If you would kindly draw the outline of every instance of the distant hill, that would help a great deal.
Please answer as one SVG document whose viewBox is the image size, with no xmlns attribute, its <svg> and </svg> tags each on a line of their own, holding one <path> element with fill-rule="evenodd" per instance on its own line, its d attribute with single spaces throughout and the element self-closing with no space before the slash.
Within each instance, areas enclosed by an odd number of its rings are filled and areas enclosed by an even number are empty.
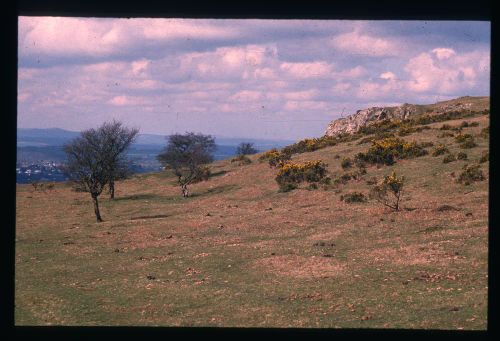
<svg viewBox="0 0 500 341">
<path fill-rule="evenodd" d="M 17 146 L 60 146 L 66 143 L 80 134 L 80 132 L 74 131 L 70 131 L 58 128 L 39 129 L 25 128 L 17 128 Z M 284 140 L 260 139 L 240 137 L 228 138 L 216 136 L 216 143 L 219 145 L 236 146 L 242 142 L 253 142 L 258 149 L 267 149 L 267 147 L 278 147 L 287 145 L 294 142 L 293 140 Z M 139 134 L 136 141 L 135 145 L 160 145 L 162 146 L 166 144 L 166 135 L 152 134 Z"/>
</svg>

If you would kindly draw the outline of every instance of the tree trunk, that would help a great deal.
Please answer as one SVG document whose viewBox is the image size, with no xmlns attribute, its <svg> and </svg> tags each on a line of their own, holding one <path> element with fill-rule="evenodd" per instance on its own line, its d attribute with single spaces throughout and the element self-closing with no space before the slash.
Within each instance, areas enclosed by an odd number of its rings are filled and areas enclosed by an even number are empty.
<svg viewBox="0 0 500 341">
<path fill-rule="evenodd" d="M 97 222 L 101 222 L 103 221 L 100 214 L 98 202 L 97 196 L 93 195 L 92 196 L 93 203 L 94 205 L 94 209 L 97 221 Z"/>
<path fill-rule="evenodd" d="M 188 197 L 189 195 L 188 188 L 187 190 L 187 186 L 188 185 L 184 184 L 182 186 L 182 193 L 183 197 Z"/>
<path fill-rule="evenodd" d="M 115 195 L 115 191 L 114 182 L 112 179 L 109 183 L 109 187 L 110 199 L 114 199 Z"/>
</svg>

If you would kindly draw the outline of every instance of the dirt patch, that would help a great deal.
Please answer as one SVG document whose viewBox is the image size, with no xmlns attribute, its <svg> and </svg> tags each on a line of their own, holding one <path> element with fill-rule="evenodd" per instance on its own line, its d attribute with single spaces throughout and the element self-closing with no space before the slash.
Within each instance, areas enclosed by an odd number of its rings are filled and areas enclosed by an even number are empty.
<svg viewBox="0 0 500 341">
<path fill-rule="evenodd" d="M 156 248 L 174 244 L 177 242 L 177 239 L 170 234 L 161 235 L 140 229 L 136 229 L 129 232 L 124 239 L 131 242 L 124 245 L 129 249 L 137 249 Z"/>
<path fill-rule="evenodd" d="M 342 231 L 338 230 L 334 231 L 332 231 L 324 233 L 316 234 L 311 235 L 307 237 L 308 240 L 321 241 L 334 241 L 340 234 L 341 236 Z"/>
<path fill-rule="evenodd" d="M 345 269 L 345 265 L 341 264 L 336 260 L 330 258 L 314 257 L 306 257 L 295 255 L 284 255 L 265 258 L 255 262 L 254 267 L 279 275 L 300 278 L 319 278 L 336 277 L 342 275 Z"/>
<path fill-rule="evenodd" d="M 409 265 L 434 264 L 438 263 L 445 264 L 453 260 L 459 259 L 464 257 L 454 253 L 444 251 L 439 246 L 426 244 L 420 244 L 416 245 L 413 245 L 397 247 L 387 247 L 372 251 L 369 255 L 370 260 L 377 262 L 387 262 L 395 264 L 408 266 Z"/>
</svg>

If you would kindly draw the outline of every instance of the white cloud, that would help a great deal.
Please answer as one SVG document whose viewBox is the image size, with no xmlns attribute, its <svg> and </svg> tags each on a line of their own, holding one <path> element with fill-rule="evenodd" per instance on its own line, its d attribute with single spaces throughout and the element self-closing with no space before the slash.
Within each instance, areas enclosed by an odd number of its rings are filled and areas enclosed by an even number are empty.
<svg viewBox="0 0 500 341">
<path fill-rule="evenodd" d="M 285 62 L 280 65 L 280 68 L 294 77 L 299 78 L 316 78 L 331 77 L 333 72 L 333 66 L 327 62 L 321 61 L 315 61 L 317 62 L 303 63 L 289 63 Z"/>
<path fill-rule="evenodd" d="M 297 91 L 293 92 L 288 92 L 284 94 L 284 97 L 289 100 L 300 101 L 310 100 L 313 99 L 319 95 L 318 91 L 314 89 L 310 89 L 312 90 Z"/>
<path fill-rule="evenodd" d="M 379 75 L 380 78 L 386 80 L 394 80 L 396 79 L 396 75 L 394 73 L 390 72 L 385 72 Z"/>
<path fill-rule="evenodd" d="M 419 92 L 434 92 L 444 94 L 450 94 L 458 91 L 462 91 L 476 87 L 480 79 L 482 80 L 489 75 L 489 68 L 480 68 L 488 65 L 489 55 L 476 52 L 472 53 L 457 54 L 455 53 L 447 54 L 447 58 L 440 57 L 438 53 L 430 52 L 432 53 L 422 53 L 415 57 L 409 60 L 405 68 L 411 78 L 409 85 L 409 90 Z"/>
<path fill-rule="evenodd" d="M 141 105 L 147 103 L 148 101 L 144 98 L 133 96 L 119 95 L 121 96 L 116 96 L 109 100 L 108 103 L 115 106 L 132 106 Z"/>
<path fill-rule="evenodd" d="M 367 69 L 364 67 L 360 65 L 350 69 L 344 70 L 335 74 L 336 78 L 346 79 L 360 78 L 365 76 L 369 73 Z"/>
<path fill-rule="evenodd" d="M 457 53 L 452 49 L 448 48 L 436 48 L 431 51 L 433 53 L 434 53 L 439 60 L 446 59 L 450 58 L 451 57 Z"/>
<path fill-rule="evenodd" d="M 355 31 L 348 33 L 338 35 L 332 38 L 331 42 L 333 47 L 344 52 L 355 55 L 363 55 L 380 57 L 381 56 L 395 56 L 399 54 L 400 46 L 394 41 L 390 40 L 387 38 L 383 38 L 361 33 L 357 29 Z"/>
</svg>

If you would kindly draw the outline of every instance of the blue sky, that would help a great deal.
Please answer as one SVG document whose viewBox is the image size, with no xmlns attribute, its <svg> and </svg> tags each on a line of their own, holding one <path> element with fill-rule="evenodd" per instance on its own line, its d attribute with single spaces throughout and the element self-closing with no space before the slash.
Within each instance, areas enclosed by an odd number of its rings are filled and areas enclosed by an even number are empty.
<svg viewBox="0 0 500 341">
<path fill-rule="evenodd" d="M 46 128 L 55 127 L 80 131 L 113 119 L 119 119 L 127 125 L 140 128 L 141 133 L 168 134 L 189 131 L 201 132 L 221 137 L 243 137 L 285 139 L 297 139 L 322 136 L 329 121 L 367 107 L 410 103 L 425 104 L 466 95 L 489 96 L 490 62 L 490 23 L 461 21 L 384 21 L 306 20 L 138 19 L 35 17 L 19 17 L 18 128 Z"/>
</svg>

